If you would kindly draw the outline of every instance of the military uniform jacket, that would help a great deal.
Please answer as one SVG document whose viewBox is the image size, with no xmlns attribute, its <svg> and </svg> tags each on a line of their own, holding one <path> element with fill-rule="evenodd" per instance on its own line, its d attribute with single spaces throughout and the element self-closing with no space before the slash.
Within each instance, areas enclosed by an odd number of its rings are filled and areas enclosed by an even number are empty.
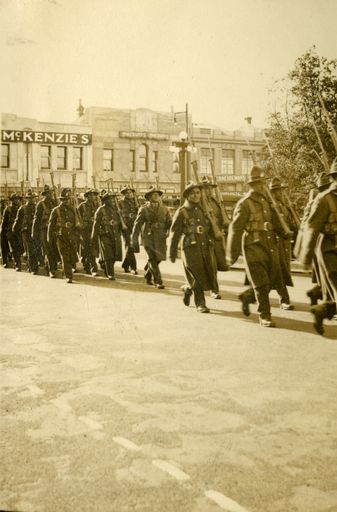
<svg viewBox="0 0 337 512">
<path fill-rule="evenodd" d="M 16 218 L 18 209 L 19 209 L 19 206 L 9 205 L 7 205 L 4 211 L 2 220 L 1 225 L 1 234 L 7 234 L 12 232 L 12 228 Z"/>
<path fill-rule="evenodd" d="M 82 229 L 83 232 L 89 232 L 89 236 L 91 235 L 92 229 L 95 213 L 97 209 L 96 205 L 85 200 L 78 207 L 78 211 L 81 217 Z"/>
<path fill-rule="evenodd" d="M 31 236 L 32 230 L 33 221 L 35 213 L 36 205 L 28 203 L 23 205 L 18 209 L 17 214 L 15 221 L 13 225 L 13 231 L 17 234 L 24 231 Z"/>
<path fill-rule="evenodd" d="M 317 243 L 317 252 L 324 256 L 329 254 L 337 256 L 337 184 L 335 181 L 327 190 L 317 195 L 311 208 L 309 216 L 304 227 L 301 252 L 299 259 L 302 264 L 309 265 L 312 261 Z M 335 268 L 330 270 L 336 270 L 336 266 Z M 336 258 L 335 265 L 337 265 Z M 326 262 L 327 269 L 329 270 Z"/>
<path fill-rule="evenodd" d="M 183 262 L 185 267 L 195 278 L 199 283 L 203 290 L 216 289 L 216 263 L 214 249 L 214 241 L 210 221 L 200 205 L 191 203 L 186 200 L 183 206 L 176 211 L 173 218 L 170 235 L 170 245 L 169 250 L 170 258 L 176 259 L 177 255 L 179 242 L 182 238 Z"/>
<path fill-rule="evenodd" d="M 158 261 L 166 260 L 166 253 L 167 249 L 166 240 L 171 224 L 171 218 L 168 208 L 164 205 L 160 204 L 156 206 L 148 202 L 139 209 L 131 236 L 132 246 L 137 248 L 139 235 L 142 227 L 143 227 L 143 239 L 144 249 L 148 248 L 156 253 Z"/>
<path fill-rule="evenodd" d="M 291 275 L 291 242 L 290 238 L 285 239 L 277 235 L 276 236 L 279 254 L 280 263 L 283 277 L 284 281 L 287 286 L 293 286 L 293 283 Z M 285 222 L 290 229 L 294 231 L 296 229 L 290 209 L 282 202 L 275 199 L 278 208 Z"/>
<path fill-rule="evenodd" d="M 61 203 L 53 209 L 51 213 L 48 225 L 48 240 L 51 241 L 55 235 L 59 239 L 63 239 L 76 246 L 78 239 L 78 230 L 80 226 L 77 219 L 74 207 L 72 205 L 68 205 Z"/>
<path fill-rule="evenodd" d="M 218 228 L 224 232 L 222 239 L 214 240 L 214 247 L 217 265 L 217 270 L 221 271 L 225 271 L 229 268 L 226 261 L 226 256 L 225 247 L 226 241 L 225 234 L 228 230 L 228 224 L 224 222 L 223 216 L 222 215 L 221 208 L 218 202 L 215 198 L 211 197 L 207 199 L 208 201 L 214 213 L 214 214 Z"/>
<path fill-rule="evenodd" d="M 104 204 L 97 209 L 95 214 L 94 219 L 91 238 L 95 241 L 99 237 L 101 238 L 108 237 L 113 240 L 114 244 L 114 261 L 122 261 L 122 248 L 121 233 L 122 229 L 121 220 L 118 212 L 115 207 L 109 206 Z"/>
<path fill-rule="evenodd" d="M 32 234 L 33 238 L 39 238 L 41 231 L 47 231 L 50 216 L 51 212 L 55 206 L 55 200 L 45 198 L 37 203 L 34 216 L 32 230 Z"/>
<path fill-rule="evenodd" d="M 285 237 L 284 233 L 273 209 L 268 200 L 262 195 L 251 190 L 237 203 L 233 213 L 233 218 L 229 228 L 227 243 L 227 253 L 230 264 L 233 264 L 242 252 L 245 262 L 246 270 L 254 287 L 270 284 L 273 287 L 277 286 L 282 282 L 281 271 L 278 252 L 276 233 L 280 236 Z M 270 282 L 266 282 L 258 270 L 258 264 L 264 261 L 268 261 L 269 275 Z"/>
<path fill-rule="evenodd" d="M 132 232 L 133 227 L 135 220 L 137 216 L 138 208 L 135 200 L 124 197 L 119 203 L 121 214 L 126 225 L 130 233 Z"/>
</svg>

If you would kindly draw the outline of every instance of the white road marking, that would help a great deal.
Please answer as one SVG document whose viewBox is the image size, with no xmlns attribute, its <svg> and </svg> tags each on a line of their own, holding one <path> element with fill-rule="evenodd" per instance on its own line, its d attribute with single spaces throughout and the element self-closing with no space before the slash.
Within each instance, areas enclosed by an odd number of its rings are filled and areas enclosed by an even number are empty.
<svg viewBox="0 0 337 512">
<path fill-rule="evenodd" d="M 152 463 L 154 465 L 160 469 L 168 473 L 172 476 L 178 480 L 184 481 L 190 479 L 190 476 L 174 466 L 174 465 L 162 460 L 153 460 Z"/>
<path fill-rule="evenodd" d="M 84 416 L 80 416 L 82 417 L 79 417 L 79 420 L 84 423 L 89 427 L 94 429 L 95 430 L 99 429 L 100 430 L 104 427 L 98 422 L 96 422 L 96 421 Z"/>
<path fill-rule="evenodd" d="M 140 449 L 141 448 L 134 443 L 125 438 L 117 436 L 118 437 L 113 437 L 113 441 L 130 450 L 135 451 L 139 451 Z"/>
<path fill-rule="evenodd" d="M 213 490 L 210 490 L 205 492 L 206 497 L 207 497 L 216 503 L 222 508 L 226 510 L 228 512 L 250 512 L 245 508 L 244 508 L 236 502 L 233 500 L 218 492 Z"/>
</svg>

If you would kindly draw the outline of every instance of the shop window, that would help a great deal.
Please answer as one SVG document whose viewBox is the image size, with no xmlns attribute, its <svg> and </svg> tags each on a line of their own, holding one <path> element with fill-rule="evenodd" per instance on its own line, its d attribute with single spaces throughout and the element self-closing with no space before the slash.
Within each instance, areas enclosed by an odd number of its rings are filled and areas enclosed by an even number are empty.
<svg viewBox="0 0 337 512">
<path fill-rule="evenodd" d="M 83 168 L 83 148 L 81 147 L 73 147 L 73 169 L 78 170 L 82 170 Z"/>
<path fill-rule="evenodd" d="M 139 147 L 138 157 L 139 165 L 139 171 L 142 172 L 148 172 L 148 148 L 146 144 L 141 144 Z"/>
<path fill-rule="evenodd" d="M 205 148 L 201 148 L 200 155 L 200 169 L 201 175 L 211 175 L 212 173 L 210 160 L 213 160 L 213 150 L 211 149 Z"/>
<path fill-rule="evenodd" d="M 158 151 L 153 151 L 152 154 L 152 171 L 153 173 L 157 173 L 158 171 Z"/>
<path fill-rule="evenodd" d="M 40 168 L 43 169 L 50 169 L 51 147 L 52 146 L 45 145 L 41 145 L 40 148 Z"/>
<path fill-rule="evenodd" d="M 130 150 L 129 155 L 129 168 L 130 172 L 135 172 L 135 150 Z"/>
<path fill-rule="evenodd" d="M 223 149 L 222 151 L 221 170 L 221 174 L 226 175 L 233 175 L 234 173 L 235 152 L 234 150 L 230 149 Z"/>
<path fill-rule="evenodd" d="M 9 168 L 10 164 L 10 145 L 8 144 L 1 144 L 1 167 L 4 168 Z"/>
<path fill-rule="evenodd" d="M 63 146 L 57 146 L 57 169 L 59 169 L 63 170 L 67 168 L 67 147 Z"/>
<path fill-rule="evenodd" d="M 114 170 L 113 163 L 113 150 L 111 149 L 104 149 L 103 152 L 103 167 L 104 171 L 112 171 Z"/>
<path fill-rule="evenodd" d="M 251 152 L 246 150 L 243 150 L 242 155 L 242 174 L 248 174 L 251 169 L 253 165 L 253 161 L 251 156 Z"/>
</svg>

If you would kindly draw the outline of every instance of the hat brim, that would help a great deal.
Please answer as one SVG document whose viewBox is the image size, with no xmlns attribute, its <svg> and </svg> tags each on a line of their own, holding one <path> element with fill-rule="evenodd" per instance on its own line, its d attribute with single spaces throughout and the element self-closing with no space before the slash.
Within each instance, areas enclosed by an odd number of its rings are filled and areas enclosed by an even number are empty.
<svg viewBox="0 0 337 512">
<path fill-rule="evenodd" d="M 153 189 L 155 190 L 147 191 L 148 192 L 144 193 L 144 197 L 147 199 L 150 198 L 148 197 L 154 193 L 158 193 L 161 197 L 163 195 L 163 191 L 162 191 L 158 189 Z"/>
<path fill-rule="evenodd" d="M 203 187 L 203 185 L 201 184 L 194 184 L 194 185 L 189 187 L 185 189 L 183 193 L 183 197 L 186 199 L 188 196 L 193 190 L 198 188 L 200 191 Z"/>
</svg>

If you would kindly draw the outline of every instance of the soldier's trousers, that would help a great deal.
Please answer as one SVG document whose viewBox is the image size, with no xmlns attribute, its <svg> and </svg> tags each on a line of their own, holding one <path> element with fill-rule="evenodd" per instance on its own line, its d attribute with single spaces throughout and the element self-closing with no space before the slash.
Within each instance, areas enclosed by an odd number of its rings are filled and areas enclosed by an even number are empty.
<svg viewBox="0 0 337 512">
<path fill-rule="evenodd" d="M 95 253 L 91 239 L 91 231 L 82 233 L 81 241 L 81 251 L 82 261 L 84 268 L 85 272 L 97 272 L 97 267 Z"/>
<path fill-rule="evenodd" d="M 25 230 L 25 231 L 22 232 L 22 238 L 24 247 L 27 257 L 28 265 L 30 273 L 31 272 L 36 272 L 38 269 L 38 258 L 36 245 L 29 232 Z"/>
<path fill-rule="evenodd" d="M 145 247 L 148 256 L 148 260 L 144 268 L 145 273 L 144 274 L 145 279 L 149 282 L 153 279 L 154 283 L 157 284 L 162 284 L 162 280 L 161 273 L 159 267 L 161 260 L 158 260 L 156 253 L 151 248 L 147 247 Z"/>
<path fill-rule="evenodd" d="M 114 265 L 116 258 L 116 244 L 115 239 L 113 235 L 102 234 L 99 239 L 100 245 L 101 250 L 104 261 L 105 272 L 107 276 L 114 276 Z"/>
<path fill-rule="evenodd" d="M 48 242 L 47 237 L 47 230 L 42 230 L 41 233 L 41 243 L 43 251 L 44 254 L 47 259 L 49 268 L 49 272 L 55 272 L 57 269 L 57 263 L 58 259 L 57 248 L 55 247 L 54 246 L 53 242 Z"/>
<path fill-rule="evenodd" d="M 74 264 L 77 260 L 77 242 L 76 238 L 70 238 L 62 236 L 57 236 L 57 247 L 62 260 L 63 270 L 64 274 L 66 278 L 72 279 L 72 269 Z"/>
<path fill-rule="evenodd" d="M 5 232 L 1 233 L 1 247 L 2 263 L 3 265 L 7 265 L 8 261 L 8 257 L 10 252 L 10 248 L 9 243 Z"/>
<path fill-rule="evenodd" d="M 124 259 L 122 263 L 122 268 L 126 269 L 124 270 L 129 270 L 129 269 L 133 270 L 137 270 L 137 265 L 135 255 L 132 249 L 131 251 L 129 246 L 127 246 L 126 249 L 126 253 Z"/>
<path fill-rule="evenodd" d="M 21 268 L 21 255 L 23 252 L 23 248 L 21 242 L 19 238 L 13 231 L 9 231 L 8 233 L 7 231 L 7 238 L 14 260 L 16 269 L 17 268 Z"/>
</svg>

